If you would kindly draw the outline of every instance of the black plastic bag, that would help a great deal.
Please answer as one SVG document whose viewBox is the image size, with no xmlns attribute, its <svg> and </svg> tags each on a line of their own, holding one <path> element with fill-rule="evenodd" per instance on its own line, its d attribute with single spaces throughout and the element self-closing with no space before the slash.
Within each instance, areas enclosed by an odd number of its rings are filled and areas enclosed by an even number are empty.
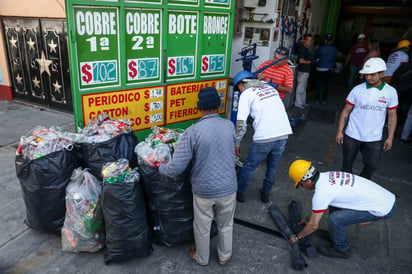
<svg viewBox="0 0 412 274">
<path fill-rule="evenodd" d="M 186 171 L 176 178 L 165 177 L 160 175 L 158 167 L 153 167 L 145 165 L 140 165 L 139 168 L 143 188 L 148 205 L 148 219 L 155 242 L 161 243 L 167 246 L 171 246 L 190 242 L 194 240 L 193 229 L 193 196 L 189 179 L 189 175 L 190 167 Z M 216 231 L 212 225 L 212 234 Z"/>
<path fill-rule="evenodd" d="M 147 223 L 145 204 L 140 182 L 127 179 L 120 183 L 108 183 L 104 182 L 102 196 L 102 205 L 105 224 L 106 236 L 106 242 L 107 250 L 104 257 L 105 264 L 112 262 L 117 262 L 126 261 L 136 257 L 145 257 L 150 255 L 153 250 L 151 241 L 149 239 L 149 231 Z"/>
<path fill-rule="evenodd" d="M 298 225 L 301 220 L 302 204 L 298 201 L 292 200 L 290 204 L 289 205 L 289 215 L 291 224 L 291 228 L 295 234 L 299 233 L 304 227 L 304 225 Z M 299 240 L 299 247 L 302 252 L 309 258 L 314 258 L 319 256 L 319 255 L 311 240 L 309 235 Z"/>
<path fill-rule="evenodd" d="M 137 138 L 132 131 L 129 133 L 121 134 L 109 140 L 99 143 L 81 143 L 82 153 L 82 164 L 83 168 L 88 168 L 91 173 L 100 180 L 103 180 L 101 172 L 104 165 L 109 162 L 114 162 L 118 159 L 123 158 L 128 160 L 131 168 L 136 167 L 137 163 L 136 157 L 134 153 L 134 149 L 138 142 Z"/>
<path fill-rule="evenodd" d="M 286 239 L 289 243 L 290 235 L 294 234 L 292 230 L 291 230 L 287 221 L 283 214 L 275 204 L 272 204 L 268 209 L 270 214 L 281 233 L 285 239 Z M 299 248 L 298 243 L 293 243 L 295 244 L 291 244 L 292 266 L 293 269 L 298 270 L 303 270 L 304 267 L 307 267 L 306 261 L 300 252 Z"/>
<path fill-rule="evenodd" d="M 26 209 L 26 222 L 29 227 L 48 233 L 60 234 L 64 221 L 66 209 L 65 204 L 65 189 L 69 182 L 74 169 L 80 166 L 78 154 L 80 148 L 74 144 L 72 151 L 66 150 L 56 151 L 42 157 L 32 160 L 25 159 L 20 156 L 16 156 L 15 162 L 16 174 L 21 186 Z"/>
</svg>

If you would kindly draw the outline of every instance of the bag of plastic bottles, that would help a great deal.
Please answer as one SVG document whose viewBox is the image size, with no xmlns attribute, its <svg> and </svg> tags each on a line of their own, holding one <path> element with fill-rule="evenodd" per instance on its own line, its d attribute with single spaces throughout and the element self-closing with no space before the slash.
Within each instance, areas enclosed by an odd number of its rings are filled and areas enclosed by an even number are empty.
<svg viewBox="0 0 412 274">
<path fill-rule="evenodd" d="M 83 139 L 83 135 L 80 134 L 63 132 L 59 127 L 55 126 L 48 128 L 40 126 L 36 126 L 24 136 L 21 136 L 18 148 L 15 154 L 25 159 L 31 160 L 40 158 L 49 154 L 56 151 L 60 151 L 64 149 L 71 150 L 74 143 L 80 143 Z"/>
<path fill-rule="evenodd" d="M 29 227 L 45 232 L 50 233 L 60 234 L 62 226 L 64 222 L 66 208 L 65 203 L 66 186 L 69 182 L 74 169 L 80 166 L 78 147 L 75 145 L 71 147 L 71 151 L 66 148 L 53 152 L 39 158 L 30 160 L 25 158 L 21 155 L 16 155 L 15 162 L 16 174 L 22 189 L 23 198 L 26 208 L 26 222 Z"/>
<path fill-rule="evenodd" d="M 154 149 L 152 146 L 146 142 L 140 142 L 135 148 L 135 150 L 134 150 L 137 155 L 138 159 L 138 163 L 151 166 L 156 166 L 156 167 L 160 166 L 161 163 L 165 163 L 169 161 L 171 157 L 170 150 L 169 146 L 165 144 L 161 144 L 157 145 Z"/>
<path fill-rule="evenodd" d="M 135 167 L 138 163 L 133 151 L 138 142 L 137 138 L 134 134 L 131 127 L 131 121 L 127 119 L 114 120 L 105 113 L 101 113 L 96 119 L 90 120 L 87 126 L 80 131 L 85 137 L 86 141 L 81 143 L 82 157 L 82 165 L 84 168 L 88 168 L 91 173 L 100 180 L 103 180 L 102 175 L 102 169 L 105 163 L 118 161 L 116 159 L 124 158 L 128 160 L 131 167 Z"/>
<path fill-rule="evenodd" d="M 94 143 L 98 143 L 106 141 L 118 135 L 132 132 L 131 123 L 130 119 L 123 119 L 115 120 L 109 116 L 105 113 L 100 113 L 98 117 L 89 121 L 86 127 L 80 130 L 80 133 L 85 136 L 85 142 Z"/>
<path fill-rule="evenodd" d="M 176 143 L 178 139 L 183 131 L 184 130 L 178 129 L 174 129 L 176 130 L 155 126 L 151 127 L 152 133 L 147 136 L 145 140 L 150 146 L 154 148 L 159 144 L 171 144 Z"/>
<path fill-rule="evenodd" d="M 104 242 L 105 238 L 103 214 L 101 206 L 101 201 L 102 183 L 88 171 L 79 167 L 72 173 L 71 181 L 66 188 L 66 212 L 64 224 L 62 230 L 62 247 L 63 251 L 74 252 L 96 252 L 100 250 L 104 247 Z"/>
<path fill-rule="evenodd" d="M 103 180 L 102 175 L 102 170 L 104 165 L 109 162 L 113 162 L 118 159 L 123 158 L 128 160 L 131 167 L 136 167 L 137 163 L 137 159 L 134 153 L 134 149 L 138 142 L 137 138 L 133 132 L 118 135 L 106 141 L 99 143 L 81 143 L 82 157 L 82 166 L 89 169 L 92 174 L 100 180 Z"/>
<path fill-rule="evenodd" d="M 146 208 L 140 182 L 139 183 L 140 176 L 137 169 L 130 168 L 126 159 L 119 159 L 118 161 L 105 164 L 102 173 L 104 178 L 103 182 L 102 203 L 105 225 L 107 250 L 104 257 L 105 264 L 116 262 L 127 261 L 133 258 L 149 256 L 153 250 L 151 241 L 149 239 L 149 231 L 146 216 Z"/>
<path fill-rule="evenodd" d="M 183 131 L 179 129 L 175 130 L 154 126 L 151 128 L 152 132 L 145 139 L 145 141 L 138 143 L 134 150 L 137 156 L 138 162 L 139 164 L 153 166 L 157 167 L 161 164 L 169 161 L 174 150 L 178 139 Z"/>
<path fill-rule="evenodd" d="M 193 210 L 193 197 L 191 185 L 189 178 L 190 167 L 182 174 L 176 178 L 163 177 L 159 172 L 159 168 L 140 164 L 139 169 L 142 179 L 143 189 L 148 202 L 149 225 L 155 242 L 170 246 L 191 242 L 194 240 L 193 227 L 193 221 L 194 217 Z"/>
</svg>

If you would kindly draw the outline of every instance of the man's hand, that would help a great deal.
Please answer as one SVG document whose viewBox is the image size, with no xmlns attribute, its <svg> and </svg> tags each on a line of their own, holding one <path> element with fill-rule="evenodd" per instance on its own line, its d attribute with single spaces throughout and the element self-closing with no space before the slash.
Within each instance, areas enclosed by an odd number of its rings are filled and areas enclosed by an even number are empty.
<svg viewBox="0 0 412 274">
<path fill-rule="evenodd" d="M 236 156 L 240 157 L 240 145 L 236 145 L 235 148 Z"/>
<path fill-rule="evenodd" d="M 262 80 L 266 77 L 265 76 L 262 72 L 260 73 L 259 73 L 254 77 L 257 79 Z"/>
<path fill-rule="evenodd" d="M 346 102 L 345 106 L 340 115 L 339 120 L 337 132 L 335 139 L 337 144 L 339 144 L 339 145 L 343 143 L 344 136 L 343 132 L 350 113 L 352 110 L 354 106 L 347 103 Z"/>
<path fill-rule="evenodd" d="M 289 240 L 291 244 L 293 244 L 299 241 L 296 239 L 296 234 L 291 234 Z"/>
<path fill-rule="evenodd" d="M 388 137 L 385 141 L 383 146 L 383 150 L 385 151 L 389 151 L 391 149 L 393 142 L 395 132 L 396 128 L 397 120 L 397 109 L 395 108 L 393 108 L 388 110 Z"/>
<path fill-rule="evenodd" d="M 335 136 L 336 140 L 336 143 L 339 145 L 341 145 L 343 142 L 344 135 L 343 135 L 342 131 L 337 131 L 336 138 Z"/>
<path fill-rule="evenodd" d="M 383 147 L 383 151 L 385 151 L 385 152 L 390 150 L 392 148 L 393 140 L 388 138 L 388 139 L 385 140 Z"/>
</svg>

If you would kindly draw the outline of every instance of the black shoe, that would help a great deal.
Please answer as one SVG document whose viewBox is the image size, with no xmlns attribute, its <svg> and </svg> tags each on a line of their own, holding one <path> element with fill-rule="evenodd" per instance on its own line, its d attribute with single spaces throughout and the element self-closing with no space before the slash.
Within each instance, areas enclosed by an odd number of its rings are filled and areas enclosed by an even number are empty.
<svg viewBox="0 0 412 274">
<path fill-rule="evenodd" d="M 295 108 L 301 109 L 305 109 L 306 108 L 302 105 L 295 105 Z"/>
<path fill-rule="evenodd" d="M 244 193 L 240 193 L 238 191 L 236 197 L 237 201 L 242 203 L 245 202 L 245 197 Z"/>
<path fill-rule="evenodd" d="M 400 139 L 400 143 L 403 144 L 408 144 L 412 142 L 408 139 Z"/>
<path fill-rule="evenodd" d="M 324 256 L 337 258 L 341 258 L 346 259 L 350 257 L 350 252 L 348 248 L 348 250 L 343 252 L 336 250 L 333 246 L 327 245 L 322 245 L 317 248 L 318 253 Z"/>
<path fill-rule="evenodd" d="M 266 193 L 261 190 L 260 191 L 261 201 L 264 203 L 268 203 L 269 201 L 269 193 Z"/>
</svg>

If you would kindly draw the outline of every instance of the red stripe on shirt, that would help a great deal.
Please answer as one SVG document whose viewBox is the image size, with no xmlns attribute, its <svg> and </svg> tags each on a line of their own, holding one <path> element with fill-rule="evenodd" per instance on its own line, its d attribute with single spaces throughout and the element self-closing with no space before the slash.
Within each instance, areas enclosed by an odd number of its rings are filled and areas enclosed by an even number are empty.
<svg viewBox="0 0 412 274">
<path fill-rule="evenodd" d="M 328 209 L 324 209 L 322 210 L 312 210 L 313 213 L 320 213 L 328 211 L 326 210 Z"/>
<path fill-rule="evenodd" d="M 352 106 L 354 106 L 354 104 L 347 100 L 345 100 L 346 103 Z"/>
</svg>

